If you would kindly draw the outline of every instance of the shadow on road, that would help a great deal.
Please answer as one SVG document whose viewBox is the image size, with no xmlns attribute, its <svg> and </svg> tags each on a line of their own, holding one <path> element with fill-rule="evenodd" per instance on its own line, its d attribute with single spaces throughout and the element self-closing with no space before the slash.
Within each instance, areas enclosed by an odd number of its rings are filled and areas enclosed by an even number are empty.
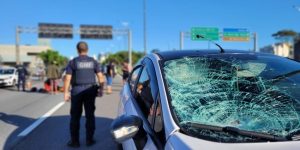
<svg viewBox="0 0 300 150">
<path fill-rule="evenodd" d="M 21 116 L 5 114 L 0 112 L 0 120 L 8 124 L 14 125 L 18 128 L 12 132 L 7 139 L 4 145 L 3 150 L 11 149 L 22 150 L 24 149 L 29 150 L 35 150 L 39 149 L 48 150 L 60 150 L 71 149 L 65 145 L 69 139 L 69 122 L 70 116 L 56 116 L 47 118 L 44 122 L 25 137 L 21 138 L 17 136 L 22 131 L 32 123 L 33 123 L 34 119 Z M 81 146 L 79 149 L 92 149 L 90 150 L 97 149 L 110 150 L 117 149 L 117 145 L 112 138 L 109 128 L 111 123 L 113 120 L 109 118 L 96 117 L 96 124 L 95 139 L 97 143 L 91 147 L 85 146 L 85 119 L 86 118 L 82 117 L 81 122 L 80 138 Z M 23 124 L 28 124 L 25 128 Z"/>
</svg>

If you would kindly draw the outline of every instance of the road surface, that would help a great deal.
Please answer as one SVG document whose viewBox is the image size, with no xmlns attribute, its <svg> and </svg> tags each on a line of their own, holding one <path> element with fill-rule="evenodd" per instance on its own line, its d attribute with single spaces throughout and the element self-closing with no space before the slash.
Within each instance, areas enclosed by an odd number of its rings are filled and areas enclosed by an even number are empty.
<svg viewBox="0 0 300 150">
<path fill-rule="evenodd" d="M 63 103 L 63 94 L 54 95 L 26 92 L 18 92 L 14 89 L 1 88 L 0 91 L 0 148 L 4 149 L 31 150 L 41 149 L 45 150 L 56 149 L 54 150 L 65 149 L 69 149 L 66 145 L 69 139 L 69 115 L 70 103 Z M 105 149 L 110 150 L 117 149 L 117 145 L 111 137 L 109 128 L 112 121 L 117 115 L 117 110 L 119 98 L 119 93 L 122 87 L 121 78 L 117 76 L 113 84 L 113 93 L 96 99 L 96 126 L 95 139 L 97 143 L 91 147 L 85 147 L 85 118 L 82 116 L 80 136 L 81 147 L 78 149 Z"/>
</svg>

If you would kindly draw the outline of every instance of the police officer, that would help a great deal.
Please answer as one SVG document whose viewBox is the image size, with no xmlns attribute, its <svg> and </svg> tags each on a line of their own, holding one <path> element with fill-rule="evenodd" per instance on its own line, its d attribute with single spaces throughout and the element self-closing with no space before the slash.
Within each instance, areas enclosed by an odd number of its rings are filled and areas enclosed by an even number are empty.
<svg viewBox="0 0 300 150">
<path fill-rule="evenodd" d="M 19 63 L 17 64 L 18 76 L 18 83 L 17 87 L 19 92 L 20 90 L 20 86 L 22 86 L 22 90 L 25 91 L 26 77 L 27 74 L 28 76 L 28 73 L 24 65 Z"/>
<path fill-rule="evenodd" d="M 89 146 L 93 145 L 95 142 L 93 137 L 95 128 L 95 114 L 94 116 L 95 108 L 95 99 L 97 94 L 98 86 L 96 86 L 96 82 L 95 73 L 97 77 L 99 82 L 100 83 L 104 82 L 103 79 L 102 74 L 100 70 L 99 64 L 91 57 L 87 56 L 88 50 L 88 46 L 86 42 L 81 41 L 77 45 L 77 51 L 79 56 L 70 61 L 66 69 L 66 74 L 64 84 L 64 101 L 71 101 L 71 108 L 70 115 L 71 113 L 70 128 L 71 139 L 68 143 L 68 146 L 73 147 L 79 147 L 80 145 L 79 140 L 80 120 L 82 112 L 82 108 L 84 105 L 86 120 L 86 145 Z M 71 96 L 69 93 L 70 83 L 72 87 L 71 90 Z"/>
</svg>

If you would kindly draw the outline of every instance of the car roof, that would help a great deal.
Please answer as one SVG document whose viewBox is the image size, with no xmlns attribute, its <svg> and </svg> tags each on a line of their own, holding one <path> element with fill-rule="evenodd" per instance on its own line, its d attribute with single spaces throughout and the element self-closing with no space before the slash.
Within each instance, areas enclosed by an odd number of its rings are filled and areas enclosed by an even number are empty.
<svg viewBox="0 0 300 150">
<path fill-rule="evenodd" d="M 158 52 L 154 53 L 157 54 L 161 59 L 166 60 L 174 59 L 178 58 L 187 57 L 199 56 L 212 55 L 219 55 L 234 54 L 239 54 L 264 55 L 274 56 L 275 55 L 265 53 L 261 53 L 257 52 L 242 50 L 225 50 L 225 52 L 223 53 L 220 52 L 220 50 L 174 50 L 176 51 L 172 50 L 174 51 L 166 51 Z"/>
<path fill-rule="evenodd" d="M 16 68 L 8 66 L 0 66 L 0 69 L 16 69 Z"/>
</svg>

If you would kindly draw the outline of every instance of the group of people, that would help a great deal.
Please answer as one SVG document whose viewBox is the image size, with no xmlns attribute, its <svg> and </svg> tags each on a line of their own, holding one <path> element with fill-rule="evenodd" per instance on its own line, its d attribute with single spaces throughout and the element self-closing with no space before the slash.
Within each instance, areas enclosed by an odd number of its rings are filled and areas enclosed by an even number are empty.
<svg viewBox="0 0 300 150">
<path fill-rule="evenodd" d="M 58 88 L 57 81 L 60 77 L 60 72 L 55 61 L 53 61 L 47 66 L 46 73 L 47 79 L 44 83 L 44 89 L 48 92 L 52 94 L 56 94 L 58 91 L 57 86 Z M 26 91 L 26 89 L 32 89 L 31 86 L 31 81 L 29 80 L 30 76 L 30 74 L 25 65 L 21 63 L 18 63 L 16 67 L 18 74 L 18 82 L 17 87 L 18 91 L 20 91 L 22 87 L 22 91 Z"/>
</svg>

